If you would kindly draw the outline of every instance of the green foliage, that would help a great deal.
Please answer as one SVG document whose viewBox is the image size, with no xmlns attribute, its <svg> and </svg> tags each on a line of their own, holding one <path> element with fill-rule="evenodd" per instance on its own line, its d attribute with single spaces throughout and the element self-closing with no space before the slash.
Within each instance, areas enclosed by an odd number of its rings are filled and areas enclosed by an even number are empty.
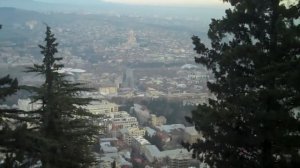
<svg viewBox="0 0 300 168">
<path fill-rule="evenodd" d="M 163 117 L 167 118 L 167 124 L 189 124 L 184 121 L 184 117 L 188 115 L 189 117 L 190 115 L 190 111 L 195 108 L 195 106 L 189 105 L 183 105 L 181 101 L 179 100 L 170 100 L 163 98 L 158 98 L 160 99 L 146 100 L 141 102 L 141 104 L 145 105 L 151 112 L 152 113 L 157 115 L 158 116 L 165 116 Z"/>
<path fill-rule="evenodd" d="M 208 82 L 208 87 L 212 93 L 216 95 L 216 100 L 211 99 L 207 105 L 199 105 L 197 109 L 193 111 L 191 120 L 195 125 L 197 130 L 202 132 L 206 140 L 193 144 L 185 144 L 187 148 L 193 150 L 196 157 L 207 162 L 210 166 L 232 168 L 243 167 L 247 168 L 260 167 L 266 168 L 279 167 L 299 167 L 300 134 L 299 133 L 300 123 L 293 110 L 300 106 L 300 49 L 300 33 L 299 16 L 300 2 L 296 1 L 289 5 L 284 4 L 285 1 L 275 0 L 224 0 L 234 6 L 226 11 L 226 15 L 221 19 L 212 19 L 208 35 L 211 40 L 211 48 L 207 48 L 196 35 L 192 38 L 195 50 L 200 56 L 194 59 L 198 63 L 202 64 L 212 71 L 215 77 L 215 82 Z"/>
<path fill-rule="evenodd" d="M 8 74 L 7 76 L 0 78 L 0 100 L 4 101 L 6 97 L 11 95 L 17 92 L 18 88 L 18 81 L 15 79 L 10 78 L 10 77 Z"/>
<path fill-rule="evenodd" d="M 27 127 L 26 122 L 31 120 L 25 116 L 27 113 L 21 110 L 4 108 L 3 109 L 3 105 L 0 109 L 0 153 L 5 155 L 4 158 L 3 163 L 0 164 L 0 167 L 9 168 L 17 167 L 21 167 L 23 163 L 26 164 L 25 160 L 25 156 L 28 156 L 28 153 L 31 149 L 27 147 L 26 138 L 31 131 Z M 13 79 L 8 75 L 0 78 L 0 98 L 1 104 L 6 101 L 6 98 L 15 94 L 19 89 L 19 87 L 17 79 Z M 0 29 L 3 27 L 0 25 Z"/>
<path fill-rule="evenodd" d="M 20 163 L 24 161 L 24 155 L 27 150 L 26 150 L 25 146 L 26 145 L 22 146 L 24 141 L 22 142 L 21 138 L 25 137 L 26 133 L 27 135 L 28 130 L 25 123 L 24 122 L 24 118 L 20 117 L 19 118 L 19 114 L 25 114 L 21 111 L 16 109 L 5 109 L 0 108 L 0 152 L 1 154 L 5 154 L 4 158 L 3 163 L 0 164 L 0 167 L 9 168 L 15 167 L 17 164 L 17 162 L 21 162 Z M 3 92 L 4 92 L 8 95 L 10 95 L 14 93 L 18 86 L 13 84 L 8 86 L 9 89 L 5 90 L 5 87 L 1 87 L 1 96 L 4 100 L 5 98 Z M 9 79 L 9 81 L 17 81 L 6 77 L 0 79 L 1 80 L 5 78 Z M 1 86 L 3 86 L 3 83 L 1 83 Z"/>
<path fill-rule="evenodd" d="M 46 82 L 41 87 L 32 89 L 37 93 L 33 97 L 34 102 L 41 102 L 42 107 L 37 110 L 39 123 L 37 125 L 39 131 L 38 135 L 42 138 L 37 139 L 38 157 L 41 159 L 43 167 L 48 168 L 72 168 L 89 167 L 95 163 L 94 157 L 91 151 L 91 145 L 95 143 L 96 137 L 99 131 L 97 126 L 94 125 L 92 121 L 93 115 L 81 107 L 88 104 L 93 99 L 87 98 L 83 98 L 79 95 L 83 92 L 92 90 L 87 88 L 82 87 L 81 84 L 71 82 L 66 79 L 66 75 L 59 73 L 59 70 L 64 66 L 57 62 L 63 59 L 54 56 L 57 52 L 58 43 L 56 43 L 56 39 L 52 33 L 50 27 L 47 26 L 45 42 L 45 45 L 38 45 L 41 49 L 41 54 L 44 56 L 42 65 L 35 65 L 32 67 L 28 68 L 27 72 L 33 72 L 43 76 Z"/>
</svg>

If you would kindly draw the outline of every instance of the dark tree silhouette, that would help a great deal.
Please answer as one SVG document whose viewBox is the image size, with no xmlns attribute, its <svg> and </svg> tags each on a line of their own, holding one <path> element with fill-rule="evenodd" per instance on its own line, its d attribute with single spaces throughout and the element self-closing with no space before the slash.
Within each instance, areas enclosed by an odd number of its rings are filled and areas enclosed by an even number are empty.
<svg viewBox="0 0 300 168">
<path fill-rule="evenodd" d="M 38 148 L 39 153 L 38 154 L 44 168 L 74 168 L 89 167 L 95 163 L 94 157 L 91 151 L 91 146 L 96 142 L 96 136 L 99 132 L 98 127 L 91 122 L 93 117 L 100 117 L 93 115 L 82 107 L 88 104 L 93 99 L 87 98 L 81 98 L 80 93 L 87 91 L 91 91 L 91 89 L 82 87 L 81 84 L 68 81 L 65 74 L 58 72 L 64 66 L 58 62 L 63 59 L 55 56 L 58 51 L 57 48 L 58 44 L 49 26 L 47 26 L 45 41 L 45 45 L 39 45 L 43 59 L 43 63 L 39 65 L 35 64 L 33 67 L 29 67 L 27 71 L 37 73 L 43 76 L 45 80 L 44 84 L 40 87 L 32 89 L 37 93 L 32 97 L 34 102 L 41 102 L 41 108 L 37 110 L 39 118 L 39 122 L 37 125 L 40 137 L 37 141 L 36 148 Z"/>
<path fill-rule="evenodd" d="M 196 35 L 192 38 L 195 50 L 199 55 L 194 61 L 205 66 L 214 73 L 215 81 L 207 84 L 210 91 L 215 95 L 217 99 L 210 99 L 208 105 L 201 105 L 192 112 L 192 117 L 188 119 L 195 124 L 197 130 L 202 132 L 206 140 L 193 144 L 184 144 L 187 148 L 193 150 L 195 156 L 204 161 L 213 167 L 234 168 L 240 167 L 248 168 L 300 167 L 299 161 L 300 137 L 300 125 L 299 116 L 294 110 L 300 106 L 300 29 L 299 21 L 300 10 L 300 1 L 294 1 L 290 4 L 286 4 L 284 0 L 224 0 L 232 5 L 231 9 L 226 10 L 226 15 L 221 19 L 212 19 L 208 33 L 211 43 L 211 48 L 206 47 Z"/>
<path fill-rule="evenodd" d="M 30 118 L 24 115 L 29 114 L 29 113 L 17 109 L 7 108 L 1 105 L 5 102 L 6 98 L 15 94 L 20 88 L 17 79 L 12 79 L 8 74 L 0 79 L 0 106 L 1 104 L 0 111 L 0 153 L 5 154 L 4 158 L 3 163 L 0 163 L 0 167 L 7 168 L 18 167 L 26 165 L 26 160 L 25 162 L 26 157 L 28 158 L 30 150 L 27 145 L 31 143 L 27 143 L 28 139 L 27 137 L 31 134 L 31 130 L 27 129 L 27 122 L 32 120 Z M 0 25 L 0 29 L 3 27 Z"/>
</svg>

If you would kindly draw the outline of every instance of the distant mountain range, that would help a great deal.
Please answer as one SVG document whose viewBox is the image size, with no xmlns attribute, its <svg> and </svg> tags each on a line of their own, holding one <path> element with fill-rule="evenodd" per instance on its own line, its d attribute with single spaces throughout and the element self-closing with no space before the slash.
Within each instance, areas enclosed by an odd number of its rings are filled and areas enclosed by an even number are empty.
<svg viewBox="0 0 300 168">
<path fill-rule="evenodd" d="M 213 8 L 215 7 L 199 7 L 195 8 L 181 7 L 159 7 L 149 6 L 129 5 L 109 3 L 99 1 L 99 3 L 86 4 L 78 3 L 68 4 L 63 1 L 60 3 L 50 3 L 42 2 L 31 0 L 0 0 L 0 7 L 12 7 L 21 9 L 37 11 L 42 12 L 64 12 L 71 13 L 69 12 L 92 13 L 105 13 L 126 15 L 147 16 L 152 16 L 184 18 L 198 18 L 202 20 L 210 21 L 211 18 L 221 17 L 224 13 L 224 9 L 220 9 L 219 7 Z"/>
<path fill-rule="evenodd" d="M 74 11 L 79 9 L 79 6 L 77 5 L 68 5 L 51 3 L 41 2 L 36 1 L 32 0 L 1 0 L 0 3 L 0 7 L 12 7 L 21 9 L 37 11 L 42 12 L 51 12 L 49 11 L 58 12 L 58 11 L 60 12 L 64 11 L 67 12 Z"/>
<path fill-rule="evenodd" d="M 0 7 L 0 20 L 2 24 L 9 23 L 18 23 L 23 22 L 27 20 L 37 19 L 44 15 L 44 14 L 41 13 L 36 11 L 31 11 L 27 10 L 19 9 L 12 7 Z"/>
</svg>

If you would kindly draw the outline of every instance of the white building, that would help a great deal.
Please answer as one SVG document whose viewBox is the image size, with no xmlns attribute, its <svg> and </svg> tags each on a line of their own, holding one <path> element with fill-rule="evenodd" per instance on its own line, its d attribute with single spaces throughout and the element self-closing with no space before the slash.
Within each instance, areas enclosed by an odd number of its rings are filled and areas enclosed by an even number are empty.
<svg viewBox="0 0 300 168">
<path fill-rule="evenodd" d="M 101 148 L 99 149 L 104 153 L 117 153 L 118 151 L 119 150 L 115 147 L 111 146 L 111 143 L 109 142 L 101 142 L 100 145 Z"/>
<path fill-rule="evenodd" d="M 122 135 L 123 140 L 129 145 L 133 144 L 132 143 L 132 139 L 136 137 L 143 137 L 145 134 L 145 129 L 142 129 L 137 127 L 134 127 L 130 128 L 125 128 L 120 130 L 120 132 Z"/>
<path fill-rule="evenodd" d="M 196 143 L 198 139 L 204 140 L 203 139 L 203 138 L 202 134 L 195 129 L 195 127 L 186 127 L 184 130 L 184 141 L 190 143 L 190 144 L 195 143 Z"/>
<path fill-rule="evenodd" d="M 136 117 L 124 117 L 120 118 L 114 118 L 112 119 L 112 123 L 113 127 L 115 127 L 117 129 L 130 128 L 134 127 L 138 127 L 138 122 Z"/>
<path fill-rule="evenodd" d="M 115 112 L 106 114 L 107 117 L 114 118 L 121 118 L 130 117 L 130 115 L 125 111 L 117 111 L 119 112 Z"/>
<path fill-rule="evenodd" d="M 171 125 L 165 125 L 157 126 L 156 128 L 161 131 L 163 131 L 167 133 L 169 133 L 174 130 L 177 129 L 179 129 L 184 130 L 185 128 L 186 127 L 182 124 L 173 124 Z"/>
<path fill-rule="evenodd" d="M 89 104 L 90 105 L 87 105 L 82 107 L 88 110 L 92 113 L 96 115 L 100 115 L 107 114 L 115 112 L 118 112 L 118 105 L 114 103 L 109 102 L 105 100 L 101 100 L 103 101 L 94 101 Z"/>
<path fill-rule="evenodd" d="M 142 153 L 143 153 L 144 149 L 145 146 L 147 145 L 151 145 L 149 141 L 142 137 L 134 137 L 132 140 L 132 147 L 133 147 L 138 150 Z"/>
<path fill-rule="evenodd" d="M 123 111 L 119 111 L 121 112 L 115 112 L 107 114 L 106 113 L 106 118 L 102 120 L 103 125 L 106 127 L 107 132 L 112 134 L 113 137 L 117 137 L 119 134 L 117 133 L 120 133 L 119 130 L 124 129 L 134 128 L 138 128 L 138 124 L 139 125 L 136 117 L 134 117 L 130 116 L 127 112 Z M 144 130 L 142 134 L 145 135 L 144 134 Z M 141 136 L 141 133 L 139 133 L 140 134 Z M 129 132 L 131 132 L 130 130 Z"/>
<path fill-rule="evenodd" d="M 163 151 L 162 154 L 163 155 L 168 159 L 168 167 L 173 168 L 186 168 L 191 164 L 189 163 L 193 160 L 192 157 L 192 153 L 187 151 L 186 149 L 174 149 L 176 150 L 171 150 Z"/>
<path fill-rule="evenodd" d="M 42 103 L 40 101 L 36 102 L 32 102 L 29 98 L 27 99 L 19 99 L 18 102 L 18 108 L 21 110 L 26 111 L 30 111 L 39 109 L 42 105 Z"/>
</svg>

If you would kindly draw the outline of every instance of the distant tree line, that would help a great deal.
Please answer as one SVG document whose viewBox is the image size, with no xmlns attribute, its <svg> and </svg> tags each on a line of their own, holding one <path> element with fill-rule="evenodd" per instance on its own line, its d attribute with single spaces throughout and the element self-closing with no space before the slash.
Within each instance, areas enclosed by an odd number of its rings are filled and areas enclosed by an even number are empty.
<svg viewBox="0 0 300 168">
<path fill-rule="evenodd" d="M 167 121 L 167 124 L 181 124 L 190 125 L 189 123 L 185 121 L 185 117 L 188 116 L 190 116 L 190 112 L 195 109 L 196 109 L 196 106 L 190 105 L 185 105 L 179 100 L 169 100 L 165 98 L 157 98 L 159 99 L 154 99 L 141 101 L 141 104 L 146 106 L 152 114 L 154 114 L 158 116 L 162 116 L 166 117 Z"/>
<path fill-rule="evenodd" d="M 183 65 L 183 63 L 181 62 L 168 63 L 160 62 L 134 62 L 132 63 L 128 63 L 128 65 L 126 66 L 133 68 L 154 68 L 169 67 L 179 67 Z"/>
</svg>

